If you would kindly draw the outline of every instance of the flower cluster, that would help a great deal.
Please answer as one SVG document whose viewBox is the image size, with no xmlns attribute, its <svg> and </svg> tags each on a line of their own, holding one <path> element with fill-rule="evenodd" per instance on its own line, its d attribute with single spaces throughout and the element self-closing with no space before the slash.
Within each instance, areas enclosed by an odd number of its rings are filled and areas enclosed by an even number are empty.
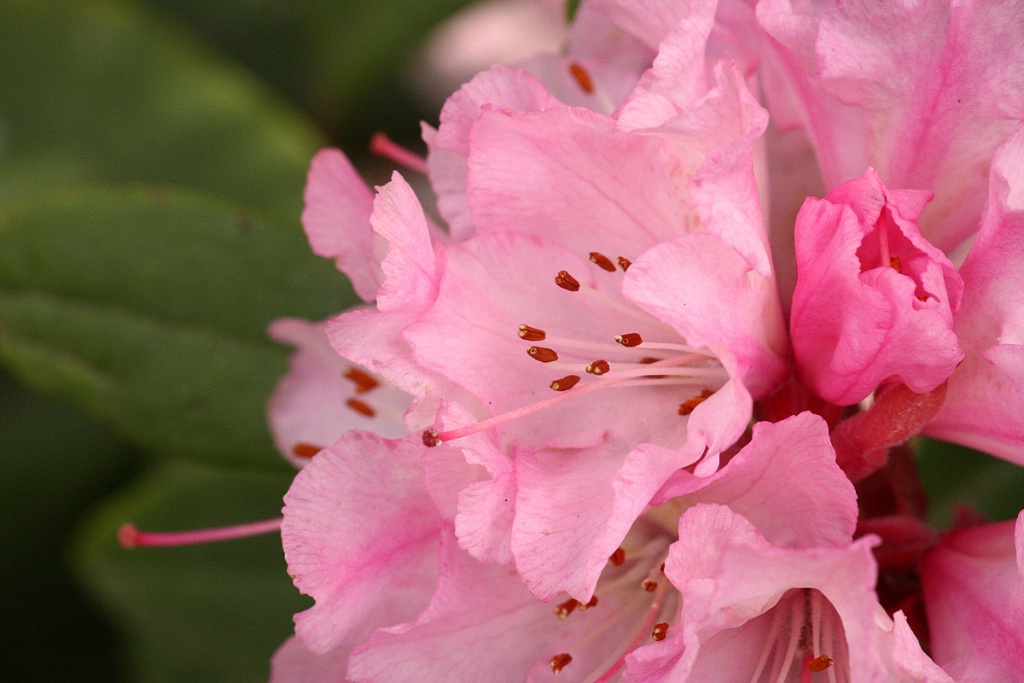
<svg viewBox="0 0 1024 683">
<path fill-rule="evenodd" d="M 919 433 L 960 443 L 1024 465 L 1024 20 L 1013 2 L 909 2 L 584 0 L 575 16 L 565 52 L 479 73 L 446 102 L 437 129 L 424 124 L 425 160 L 379 139 L 377 148 L 412 171 L 371 192 L 341 151 L 325 149 L 311 162 L 303 223 L 315 253 L 334 259 L 366 304 L 324 323 L 278 320 L 270 333 L 298 349 L 271 403 L 270 420 L 279 447 L 300 470 L 285 500 L 282 539 L 294 585 L 315 600 L 273 660 L 273 681 L 831 681 L 1010 681 L 1024 677 L 1024 519 L 990 526 L 966 518 L 942 537 L 925 525 L 907 440 Z"/>
</svg>

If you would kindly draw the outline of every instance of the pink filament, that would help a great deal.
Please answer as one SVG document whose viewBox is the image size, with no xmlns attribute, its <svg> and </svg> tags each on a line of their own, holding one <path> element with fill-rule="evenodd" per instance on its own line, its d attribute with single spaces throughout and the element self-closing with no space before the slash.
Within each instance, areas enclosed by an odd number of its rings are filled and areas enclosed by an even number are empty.
<svg viewBox="0 0 1024 683">
<path fill-rule="evenodd" d="M 124 548 L 181 546 L 208 543 L 242 538 L 279 531 L 284 518 L 275 518 L 267 520 L 237 525 L 179 532 L 153 532 L 141 531 L 130 523 L 125 524 L 119 529 L 117 534 L 120 545 Z"/>
<path fill-rule="evenodd" d="M 371 139 L 369 146 L 371 152 L 392 161 L 413 171 L 426 174 L 428 169 L 425 158 L 399 145 L 393 141 L 383 132 L 377 132 Z"/>
</svg>

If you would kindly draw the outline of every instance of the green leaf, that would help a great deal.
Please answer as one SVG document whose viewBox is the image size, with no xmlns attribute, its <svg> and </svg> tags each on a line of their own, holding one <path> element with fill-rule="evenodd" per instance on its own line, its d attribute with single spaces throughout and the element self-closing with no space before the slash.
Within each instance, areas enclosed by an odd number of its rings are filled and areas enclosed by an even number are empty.
<svg viewBox="0 0 1024 683">
<path fill-rule="evenodd" d="M 351 300 L 343 277 L 327 262 L 312 255 L 301 234 L 289 234 L 267 221 L 224 203 L 178 191 L 133 188 L 97 190 L 52 199 L 0 218 L 0 358 L 33 386 L 70 400 L 91 414 L 105 418 L 136 443 L 164 453 L 237 462 L 282 464 L 271 444 L 265 426 L 265 402 L 284 370 L 287 351 L 265 338 L 266 324 L 283 314 L 321 320 L 346 307 Z"/>
<path fill-rule="evenodd" d="M 922 438 L 917 440 L 916 449 L 920 475 L 930 500 L 929 520 L 940 528 L 948 528 L 957 505 L 968 505 L 994 521 L 1014 519 L 1024 507 L 1024 468 L 994 457 L 959 445 L 931 439 Z"/>
<path fill-rule="evenodd" d="M 0 532 L 0 582 L 5 587 L 0 593 L 0 657 L 5 681 L 73 681 L 110 683 L 113 679 L 113 637 L 110 627 L 95 611 L 67 572 L 66 549 L 71 527 L 94 501 L 125 481 L 133 468 L 134 454 L 105 429 L 60 404 L 34 394 L 17 385 L 5 372 L 0 377 L 0 518 L 6 520 Z M 60 643 L 61 657 L 52 656 L 54 642 Z"/>
<path fill-rule="evenodd" d="M 146 683 L 193 681 L 266 681 L 270 655 L 292 631 L 291 615 L 309 606 L 292 585 L 287 575 L 278 534 L 191 547 L 121 549 L 115 541 L 117 529 L 128 520 L 147 530 L 177 530 L 237 524 L 280 516 L 281 498 L 291 480 L 290 473 L 223 469 L 169 462 L 100 509 L 87 523 L 74 550 L 75 566 L 83 583 L 111 612 L 122 633 L 129 656 L 129 679 Z"/>
<path fill-rule="evenodd" d="M 322 141 L 310 124 L 242 71 L 226 63 L 154 13 L 145 13 L 140 5 L 113 0 L 9 0 L 0 4 L 0 187 L 0 206 L 29 194 L 84 181 L 133 181 L 166 183 L 204 189 L 296 222 L 301 208 L 301 191 L 309 158 Z"/>
</svg>

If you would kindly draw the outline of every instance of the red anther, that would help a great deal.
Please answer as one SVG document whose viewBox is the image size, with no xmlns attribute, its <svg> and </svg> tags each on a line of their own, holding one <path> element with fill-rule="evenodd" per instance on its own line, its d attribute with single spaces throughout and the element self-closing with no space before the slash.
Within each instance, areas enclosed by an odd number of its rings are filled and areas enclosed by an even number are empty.
<svg viewBox="0 0 1024 683">
<path fill-rule="evenodd" d="M 685 416 L 690 415 L 696 407 L 702 403 L 708 398 L 713 395 L 713 391 L 709 389 L 704 389 L 700 394 L 689 399 L 680 404 L 678 411 L 678 415 Z"/>
<path fill-rule="evenodd" d="M 808 669 L 812 672 L 821 672 L 831 667 L 834 663 L 833 659 L 826 655 L 821 655 L 808 662 Z"/>
<path fill-rule="evenodd" d="M 625 347 L 635 347 L 640 345 L 644 341 L 639 333 L 628 333 L 626 334 L 615 336 L 615 341 Z"/>
<path fill-rule="evenodd" d="M 920 301 L 925 302 L 929 299 L 929 295 L 925 294 L 919 294 L 915 297 Z"/>
<path fill-rule="evenodd" d="M 435 447 L 443 443 L 439 437 L 439 432 L 435 429 L 427 429 L 422 434 L 422 442 L 427 447 Z"/>
<path fill-rule="evenodd" d="M 553 673 L 557 674 L 567 665 L 573 660 L 569 653 L 560 653 L 551 658 L 549 664 Z"/>
<path fill-rule="evenodd" d="M 591 77 L 588 71 L 580 64 L 574 61 L 570 63 L 569 68 L 570 73 L 584 92 L 591 95 L 594 91 L 594 85 Z"/>
<path fill-rule="evenodd" d="M 543 341 L 546 337 L 546 332 L 541 329 L 532 327 L 528 325 L 520 324 L 518 333 L 519 337 L 527 341 Z"/>
<path fill-rule="evenodd" d="M 654 625 L 652 632 L 652 639 L 656 641 L 661 641 L 666 638 L 669 626 L 667 623 L 662 622 Z"/>
<path fill-rule="evenodd" d="M 556 352 L 549 348 L 532 346 L 527 349 L 528 355 L 536 360 L 545 363 L 552 362 L 558 360 L 558 356 Z"/>
<path fill-rule="evenodd" d="M 294 444 L 291 451 L 294 456 L 302 458 L 311 458 L 323 450 L 323 447 L 305 442 L 299 442 Z"/>
<path fill-rule="evenodd" d="M 574 375 L 569 375 L 554 381 L 550 384 L 550 388 L 556 391 L 565 391 L 570 389 L 576 385 L 580 380 L 580 376 Z"/>
<path fill-rule="evenodd" d="M 353 382 L 356 386 L 356 392 L 361 394 L 368 392 L 377 387 L 379 383 L 375 378 L 359 369 L 354 367 L 350 367 L 342 374 L 345 378 Z"/>
<path fill-rule="evenodd" d="M 618 266 L 622 269 L 623 273 L 628 269 L 631 264 L 631 261 L 623 257 L 619 256 L 617 259 Z"/>
<path fill-rule="evenodd" d="M 901 262 L 901 260 L 898 256 L 892 255 L 889 260 L 889 266 L 901 274 L 903 273 Z"/>
<path fill-rule="evenodd" d="M 649 592 L 653 592 L 657 589 L 658 585 L 657 581 L 655 581 L 649 578 L 645 578 L 641 583 L 641 587 L 644 591 Z"/>
<path fill-rule="evenodd" d="M 625 550 L 621 547 L 618 547 L 612 554 L 609 558 L 611 564 L 616 567 L 622 566 L 625 562 L 626 558 Z"/>
<path fill-rule="evenodd" d="M 615 266 L 609 258 L 598 252 L 590 252 L 589 255 L 590 260 L 604 270 L 608 272 L 613 272 L 616 270 Z"/>
<path fill-rule="evenodd" d="M 580 283 L 566 271 L 563 270 L 558 272 L 555 278 L 555 283 L 560 287 L 568 291 L 574 292 L 580 290 Z"/>
<path fill-rule="evenodd" d="M 586 366 L 586 372 L 595 375 L 602 375 L 606 373 L 610 370 L 610 366 L 608 362 L 604 360 L 597 360 Z"/>
<path fill-rule="evenodd" d="M 576 608 L 581 606 L 581 604 L 578 600 L 570 598 L 570 599 L 555 606 L 554 613 L 561 619 L 567 618 Z"/>
<path fill-rule="evenodd" d="M 376 413 L 374 409 L 364 402 L 354 398 L 351 398 L 346 401 L 346 405 L 351 409 L 360 414 L 367 417 L 374 417 Z"/>
<path fill-rule="evenodd" d="M 580 605 L 579 609 L 582 611 L 596 606 L 598 603 L 598 597 L 594 594 L 589 601 L 585 604 Z"/>
</svg>

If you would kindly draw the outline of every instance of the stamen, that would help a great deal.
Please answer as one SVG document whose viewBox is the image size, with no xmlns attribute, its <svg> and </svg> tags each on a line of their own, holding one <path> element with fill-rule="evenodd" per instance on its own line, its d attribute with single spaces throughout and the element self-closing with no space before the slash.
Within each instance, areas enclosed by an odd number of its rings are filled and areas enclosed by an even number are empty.
<svg viewBox="0 0 1024 683">
<path fill-rule="evenodd" d="M 355 398 L 351 398 L 346 401 L 347 407 L 364 416 L 369 417 L 374 417 L 376 413 L 374 409 L 366 403 Z"/>
<path fill-rule="evenodd" d="M 621 256 L 617 257 L 617 262 L 619 266 L 622 270 L 624 272 L 628 270 L 629 266 L 632 266 L 631 261 Z"/>
<path fill-rule="evenodd" d="M 546 334 L 544 330 L 526 325 L 521 323 L 518 333 L 519 337 L 527 341 L 542 341 L 546 339 Z"/>
<path fill-rule="evenodd" d="M 608 362 L 604 360 L 597 360 L 586 366 L 586 372 L 595 375 L 602 375 L 606 373 L 610 370 L 610 366 Z"/>
<path fill-rule="evenodd" d="M 566 391 L 574 387 L 582 379 L 577 375 L 568 375 L 564 377 L 554 381 L 549 385 L 552 390 L 560 392 Z"/>
<path fill-rule="evenodd" d="M 895 270 L 900 274 L 904 273 L 903 272 L 900 257 L 895 255 L 889 258 L 889 266 Z"/>
<path fill-rule="evenodd" d="M 644 579 L 641 583 L 641 587 L 644 591 L 649 592 L 654 592 L 658 586 L 658 582 L 648 577 Z"/>
<path fill-rule="evenodd" d="M 377 132 L 371 139 L 369 146 L 370 151 L 375 154 L 391 160 L 400 165 L 417 172 L 425 174 L 429 171 L 425 158 L 399 145 L 393 141 L 383 132 Z"/>
<path fill-rule="evenodd" d="M 593 94 L 594 90 L 594 85 L 591 77 L 588 71 L 582 65 L 574 61 L 569 64 L 569 69 L 570 73 L 582 90 L 588 94 Z"/>
<path fill-rule="evenodd" d="M 531 346 L 527 350 L 528 355 L 536 360 L 545 363 L 552 362 L 558 360 L 558 355 L 553 349 L 542 347 Z"/>
<path fill-rule="evenodd" d="M 696 407 L 712 396 L 714 392 L 709 389 L 703 389 L 700 394 L 689 399 L 680 404 L 678 412 L 679 416 L 687 416 L 691 414 Z"/>
<path fill-rule="evenodd" d="M 556 275 L 555 280 L 556 285 L 568 291 L 575 292 L 580 290 L 580 282 L 577 280 L 566 271 L 562 270 Z"/>
<path fill-rule="evenodd" d="M 661 641 L 666 638 L 669 625 L 665 622 L 654 624 L 651 636 L 653 640 L 657 641 Z"/>
<path fill-rule="evenodd" d="M 576 599 L 570 599 L 554 607 L 554 612 L 558 618 L 563 619 L 567 618 L 575 609 L 582 604 Z"/>
<path fill-rule="evenodd" d="M 609 258 L 598 252 L 589 252 L 589 258 L 590 260 L 604 270 L 608 272 L 615 272 L 616 268 L 615 266 Z"/>
<path fill-rule="evenodd" d="M 560 653 L 551 658 L 549 664 L 553 673 L 557 674 L 567 665 L 573 660 L 569 653 Z"/>
<path fill-rule="evenodd" d="M 359 369 L 354 367 L 350 367 L 342 374 L 345 378 L 353 382 L 356 386 L 356 393 L 362 394 L 370 391 L 379 386 L 379 382 L 375 378 Z"/>
<path fill-rule="evenodd" d="M 277 518 L 268 520 L 238 525 L 179 532 L 151 532 L 141 531 L 130 522 L 121 526 L 117 533 L 118 541 L 123 548 L 129 549 L 139 547 L 163 547 L 191 545 L 243 538 L 279 531 L 284 518 Z"/>
<path fill-rule="evenodd" d="M 807 667 L 810 671 L 815 673 L 823 671 L 834 665 L 834 660 L 827 655 L 821 655 L 809 661 Z"/>
<path fill-rule="evenodd" d="M 876 225 L 878 232 L 879 249 L 882 265 L 891 263 L 890 256 L 890 250 L 888 236 L 888 223 L 885 215 L 880 216 Z"/>
<path fill-rule="evenodd" d="M 305 442 L 299 442 L 294 444 L 291 451 L 294 456 L 302 458 L 311 458 L 323 450 L 323 447 Z"/>
<path fill-rule="evenodd" d="M 580 604 L 579 608 L 582 612 L 590 608 L 597 606 L 598 602 L 598 597 L 594 594 L 589 601 L 584 604 Z"/>
<path fill-rule="evenodd" d="M 614 340 L 621 345 L 630 348 L 638 346 L 643 343 L 643 339 L 639 333 L 629 333 L 621 335 L 617 335 Z"/>
<path fill-rule="evenodd" d="M 616 567 L 622 566 L 625 562 L 626 558 L 625 550 L 621 547 L 618 547 L 612 554 L 609 558 L 609 562 Z"/>
</svg>

